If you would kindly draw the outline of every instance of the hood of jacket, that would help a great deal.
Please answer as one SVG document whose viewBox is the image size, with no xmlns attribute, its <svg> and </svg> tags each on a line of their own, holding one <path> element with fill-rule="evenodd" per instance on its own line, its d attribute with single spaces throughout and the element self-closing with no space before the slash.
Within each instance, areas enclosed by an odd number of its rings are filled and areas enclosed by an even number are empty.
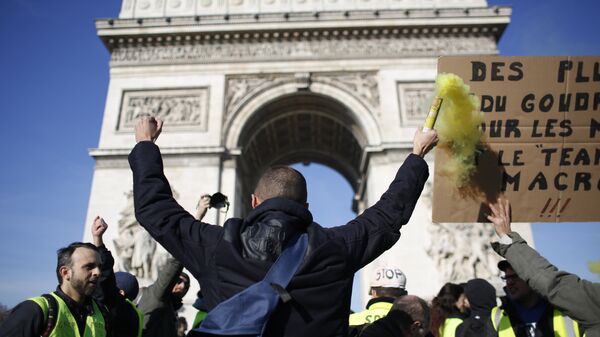
<svg viewBox="0 0 600 337">
<path fill-rule="evenodd" d="M 294 201 L 290 199 L 277 197 L 266 200 L 250 212 L 241 225 L 240 232 L 242 251 L 244 258 L 265 261 L 275 261 L 289 240 L 296 235 L 305 232 L 307 228 L 313 221 L 312 215 L 305 205 Z"/>
</svg>

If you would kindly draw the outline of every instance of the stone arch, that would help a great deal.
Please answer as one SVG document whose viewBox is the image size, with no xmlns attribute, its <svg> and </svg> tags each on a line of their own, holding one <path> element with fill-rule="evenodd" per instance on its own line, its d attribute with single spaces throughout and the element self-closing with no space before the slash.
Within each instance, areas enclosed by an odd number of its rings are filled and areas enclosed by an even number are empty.
<svg viewBox="0 0 600 337">
<path fill-rule="evenodd" d="M 355 193 L 354 202 L 360 199 L 361 186 L 364 181 L 366 166 L 366 148 L 373 143 L 379 144 L 379 132 L 371 133 L 365 130 L 364 124 L 374 127 L 373 123 L 369 125 L 369 118 L 358 118 L 356 113 L 349 106 L 360 105 L 361 113 L 368 113 L 366 107 L 346 93 L 342 94 L 340 90 L 326 84 L 314 83 L 310 87 L 318 90 L 299 90 L 295 87 L 283 85 L 262 94 L 262 105 L 249 101 L 238 115 L 239 120 L 232 121 L 230 132 L 227 136 L 227 146 L 238 150 L 239 155 L 236 159 L 236 175 L 242 177 L 238 192 L 241 198 L 235 198 L 241 207 L 242 214 L 249 211 L 247 199 L 261 174 L 269 166 L 281 164 L 287 165 L 297 162 L 315 162 L 323 164 L 340 173 L 351 185 Z"/>
<path fill-rule="evenodd" d="M 301 82 L 290 80 L 246 96 L 240 105 L 233 111 L 227 114 L 224 125 L 224 140 L 225 146 L 229 149 L 238 149 L 240 137 L 244 127 L 253 114 L 262 107 L 279 98 L 292 94 L 304 91 L 325 96 L 345 106 L 349 115 L 356 123 L 356 127 L 360 129 L 365 138 L 365 146 L 376 146 L 381 144 L 381 134 L 370 107 L 366 103 L 355 97 L 353 93 L 328 83 L 317 81 L 312 82 L 308 79 L 305 88 Z"/>
</svg>

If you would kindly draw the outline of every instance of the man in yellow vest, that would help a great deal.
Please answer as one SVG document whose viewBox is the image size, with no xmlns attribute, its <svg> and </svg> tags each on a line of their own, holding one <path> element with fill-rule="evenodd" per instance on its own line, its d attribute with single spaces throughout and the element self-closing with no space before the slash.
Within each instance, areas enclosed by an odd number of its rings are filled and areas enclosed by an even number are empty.
<svg viewBox="0 0 600 337">
<path fill-rule="evenodd" d="M 107 325 L 100 306 L 92 299 L 91 295 L 97 286 L 100 274 L 100 257 L 94 244 L 75 242 L 66 247 L 59 249 L 57 253 L 58 257 L 56 272 L 59 284 L 56 291 L 46 296 L 35 297 L 20 303 L 12 311 L 0 328 L 0 336 L 22 337 L 47 336 L 74 337 L 105 337 L 107 333 Z"/>
<path fill-rule="evenodd" d="M 492 243 L 493 249 L 508 260 L 499 262 L 499 268 L 504 271 L 504 278 L 507 284 L 506 290 L 512 302 L 533 305 L 532 293 L 543 299 L 547 307 L 541 321 L 520 327 L 511 314 L 508 307 L 493 310 L 492 315 L 494 326 L 499 332 L 500 337 L 509 336 L 521 336 L 520 331 L 525 330 L 530 334 L 535 333 L 535 337 L 543 336 L 537 332 L 542 332 L 544 336 L 579 336 L 579 325 L 565 314 L 569 315 L 580 322 L 586 337 L 600 337 L 600 301 L 596 301 L 600 292 L 600 284 L 582 280 L 575 275 L 560 271 L 541 256 L 533 249 L 515 232 L 511 231 L 510 210 L 510 204 L 507 199 L 502 198 L 495 203 L 489 205 L 491 212 L 487 219 L 494 224 L 495 231 L 500 238 L 499 242 Z"/>
<path fill-rule="evenodd" d="M 367 303 L 366 310 L 349 315 L 349 324 L 352 330 L 360 329 L 360 327 L 373 322 L 385 316 L 391 309 L 395 299 L 399 297 L 407 294 L 405 289 L 406 285 L 406 277 L 400 269 L 395 267 L 378 267 L 374 272 L 371 281 L 369 295 L 373 298 Z"/>
<path fill-rule="evenodd" d="M 576 324 L 569 317 L 565 316 L 557 309 L 552 306 L 542 297 L 527 285 L 514 271 L 511 265 L 505 260 L 499 262 L 498 266 L 504 273 L 503 279 L 506 283 L 505 291 L 507 292 L 507 296 L 502 298 L 503 303 L 501 307 L 495 307 L 492 311 L 491 318 L 495 328 L 498 332 L 499 337 L 545 337 L 549 336 L 564 337 L 579 337 Z"/>
</svg>

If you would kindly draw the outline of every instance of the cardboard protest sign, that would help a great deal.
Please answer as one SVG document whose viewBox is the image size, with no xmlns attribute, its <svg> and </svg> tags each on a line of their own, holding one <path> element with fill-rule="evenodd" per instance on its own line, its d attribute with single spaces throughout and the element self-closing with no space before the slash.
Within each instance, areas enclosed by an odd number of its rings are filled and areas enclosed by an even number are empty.
<svg viewBox="0 0 600 337">
<path fill-rule="evenodd" d="M 600 221 L 600 57 L 523 57 L 465 56 L 461 57 L 443 57 L 439 59 L 438 73 L 454 73 L 461 77 L 479 99 L 485 119 L 483 127 L 485 138 L 476 159 L 477 169 L 468 186 L 458 189 L 444 174 L 443 168 L 451 154 L 447 148 L 437 148 L 435 152 L 435 173 L 433 193 L 433 222 L 478 222 L 487 221 L 484 215 L 487 211 L 486 203 L 504 194 L 511 202 L 513 222 Z"/>
</svg>

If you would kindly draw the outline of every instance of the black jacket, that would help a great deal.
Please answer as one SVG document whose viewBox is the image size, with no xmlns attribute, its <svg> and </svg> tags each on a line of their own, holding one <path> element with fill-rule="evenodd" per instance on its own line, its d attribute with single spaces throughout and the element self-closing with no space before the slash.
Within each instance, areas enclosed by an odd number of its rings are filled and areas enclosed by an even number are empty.
<svg viewBox="0 0 600 337">
<path fill-rule="evenodd" d="M 495 307 L 496 301 L 496 292 L 494 287 L 488 281 L 481 279 L 473 279 L 468 281 L 464 287 L 464 293 L 470 304 L 470 315 L 456 328 L 456 336 L 461 337 L 488 337 L 497 336 L 490 318 L 491 310 Z"/>
<path fill-rule="evenodd" d="M 183 266 L 173 258 L 169 258 L 159 274 L 157 280 L 149 286 L 140 288 L 138 295 L 134 301 L 140 311 L 144 313 L 144 320 L 142 324 L 143 332 L 142 337 L 177 337 L 177 310 L 182 306 L 181 299 L 174 298 L 171 291 L 182 270 Z M 113 270 L 114 260 L 111 252 L 103 245 L 99 250 L 102 263 L 102 271 L 100 279 L 100 287 L 94 294 L 94 298 L 108 308 L 111 318 L 111 325 L 112 337 L 125 337 L 136 336 L 139 328 L 139 318 L 137 313 L 130 303 L 129 304 L 119 292 Z"/>
<path fill-rule="evenodd" d="M 227 220 L 223 227 L 206 224 L 196 220 L 173 199 L 169 184 L 163 173 L 162 159 L 158 147 L 151 142 L 138 142 L 128 158 L 133 172 L 135 212 L 139 223 L 195 276 L 201 284 L 206 304 L 209 311 L 219 303 L 262 279 L 288 238 L 296 232 L 308 232 L 309 246 L 303 262 L 287 288 L 294 300 L 279 306 L 269 320 L 265 336 L 345 336 L 347 332 L 353 274 L 388 249 L 400 238 L 400 227 L 408 222 L 428 175 L 427 162 L 415 155 L 409 155 L 390 186 L 378 202 L 346 225 L 332 228 L 324 228 L 313 222 L 311 214 L 305 206 L 285 198 L 268 199 L 250 212 L 246 219 L 232 218 Z"/>
<path fill-rule="evenodd" d="M 111 337 L 136 337 L 139 327 L 139 320 L 138 315 L 134 308 L 126 301 L 125 297 L 120 294 L 116 282 L 115 275 L 113 270 L 114 260 L 109 250 L 103 245 L 98 248 L 100 254 L 102 267 L 100 279 L 100 287 L 96 289 L 93 296 L 96 301 L 106 306 L 110 316 Z"/>
</svg>

